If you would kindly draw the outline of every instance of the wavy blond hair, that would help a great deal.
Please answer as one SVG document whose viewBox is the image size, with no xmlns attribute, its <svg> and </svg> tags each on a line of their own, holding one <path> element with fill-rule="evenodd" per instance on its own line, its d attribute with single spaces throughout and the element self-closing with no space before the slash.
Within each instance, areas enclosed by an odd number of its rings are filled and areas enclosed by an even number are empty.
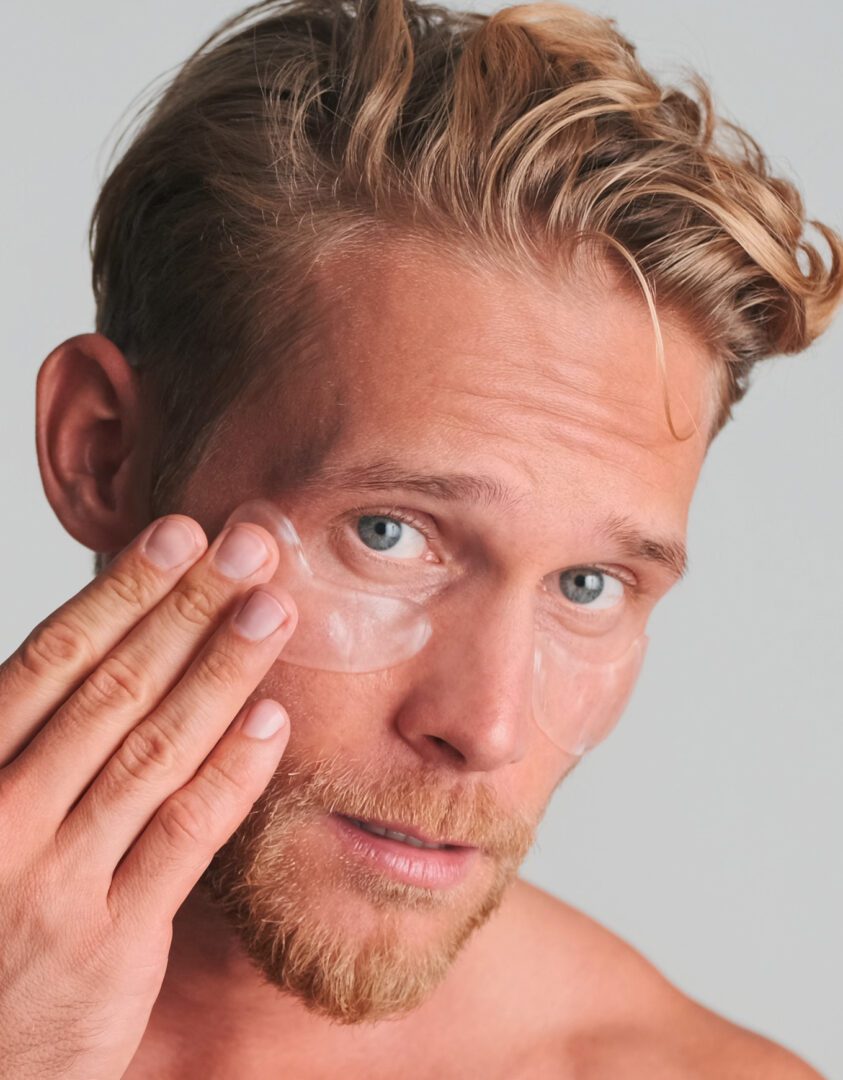
<svg viewBox="0 0 843 1080">
<path fill-rule="evenodd" d="M 788 180 L 771 175 L 764 153 L 749 133 L 715 114 L 710 89 L 691 71 L 688 90 L 658 85 L 613 21 L 558 2 L 515 5 L 489 15 L 402 0 L 263 0 L 221 26 L 179 69 L 159 98 L 143 107 L 138 129 L 102 188 L 90 226 L 97 329 L 116 343 L 140 372 L 158 433 L 153 464 L 152 517 L 165 513 L 186 476 L 200 462 L 231 405 L 266 380 L 305 378 L 319 322 L 312 271 L 328 252 L 402 233 L 512 267 L 569 266 L 574 253 L 598 244 L 645 297 L 653 319 L 659 362 L 665 368 L 656 308 L 684 319 L 707 344 L 719 375 L 712 439 L 729 419 L 758 359 L 802 351 L 828 326 L 843 291 L 841 235 L 813 220 L 830 249 L 829 265 L 804 237 L 806 222 L 800 193 Z M 313 446 L 299 455 L 299 471 L 312 465 L 331 440 L 313 416 Z"/>
</svg>

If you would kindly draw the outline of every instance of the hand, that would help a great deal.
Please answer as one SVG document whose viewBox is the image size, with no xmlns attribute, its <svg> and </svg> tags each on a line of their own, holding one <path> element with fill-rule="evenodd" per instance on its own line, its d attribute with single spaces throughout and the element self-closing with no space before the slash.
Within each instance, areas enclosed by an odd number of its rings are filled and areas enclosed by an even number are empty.
<svg viewBox="0 0 843 1080">
<path fill-rule="evenodd" d="M 280 555 L 271 533 L 252 523 L 225 529 L 211 546 L 193 518 L 173 514 L 152 524 L 88 585 L 39 624 L 0 669 L 0 1079 L 116 1080 L 124 1074 L 141 1040 L 166 970 L 174 915 L 216 852 L 234 831 L 274 773 L 290 732 L 285 710 L 267 698 L 246 702 L 295 628 L 297 614 L 291 596 L 270 582 Z M 289 615 L 279 629 L 271 629 L 274 596 Z M 245 598 L 257 605 L 251 622 L 241 614 Z M 274 734 L 266 729 L 274 713 L 284 721 Z M 255 719 L 254 735 L 241 728 L 243 720 Z M 241 539 L 240 557 L 231 544 Z"/>
</svg>

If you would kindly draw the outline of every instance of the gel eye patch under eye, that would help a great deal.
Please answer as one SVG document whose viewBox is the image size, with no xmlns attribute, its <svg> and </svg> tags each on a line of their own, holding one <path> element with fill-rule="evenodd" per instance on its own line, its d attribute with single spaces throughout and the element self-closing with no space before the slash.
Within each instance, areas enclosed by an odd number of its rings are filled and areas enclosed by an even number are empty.
<svg viewBox="0 0 843 1080">
<path fill-rule="evenodd" d="M 564 642 L 548 636 L 537 639 L 533 671 L 533 714 L 537 724 L 558 748 L 571 755 L 579 757 L 605 739 L 618 722 L 629 700 L 641 669 L 650 638 L 643 633 L 633 641 L 620 656 L 597 663 L 590 663 L 565 646 Z"/>
<path fill-rule="evenodd" d="M 423 648 L 431 634 L 431 626 L 424 608 L 411 600 L 356 588 L 317 576 L 308 561 L 300 538 L 290 518 L 264 500 L 252 500 L 237 506 L 228 523 L 247 521 L 261 525 L 276 538 L 281 556 L 276 575 L 279 584 L 290 592 L 298 608 L 299 622 L 279 658 L 302 667 L 341 672 L 369 672 L 391 667 L 410 658 Z"/>
<path fill-rule="evenodd" d="M 435 631 L 437 643 L 443 633 L 454 647 L 435 651 L 445 664 L 454 664 L 454 680 L 465 671 L 460 637 L 484 618 L 484 611 L 451 610 L 447 604 L 436 606 L 435 625 L 422 597 L 385 594 L 371 581 L 365 581 L 348 568 L 336 565 L 320 574 L 305 554 L 304 544 L 290 518 L 268 500 L 255 499 L 239 504 L 227 522 L 248 521 L 261 525 L 275 537 L 281 554 L 275 578 L 295 599 L 299 616 L 297 627 L 278 657 L 281 661 L 308 668 L 354 674 L 394 667 L 421 652 Z M 532 713 L 535 723 L 554 746 L 571 756 L 580 757 L 609 734 L 625 708 L 640 671 L 649 639 L 645 633 L 613 650 L 605 638 L 577 632 L 544 609 L 536 608 L 532 689 Z"/>
</svg>

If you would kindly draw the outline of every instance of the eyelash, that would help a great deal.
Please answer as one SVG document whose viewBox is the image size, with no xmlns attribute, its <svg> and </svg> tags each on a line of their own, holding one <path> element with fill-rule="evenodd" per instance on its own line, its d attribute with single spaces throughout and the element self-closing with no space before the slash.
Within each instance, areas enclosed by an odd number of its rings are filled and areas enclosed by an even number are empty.
<svg viewBox="0 0 843 1080">
<path fill-rule="evenodd" d="M 382 516 L 396 519 L 417 529 L 429 543 L 434 543 L 435 539 L 429 527 L 411 512 L 395 505 L 386 507 L 353 506 L 348 513 L 348 519 L 353 521 L 356 516 Z M 617 568 L 610 569 L 599 564 L 581 564 L 566 569 L 595 569 L 622 582 L 630 591 L 631 598 L 635 599 L 644 591 L 636 578 L 628 572 L 621 571 Z M 363 547 L 365 553 L 380 562 L 387 561 L 393 562 L 396 560 L 384 560 L 375 553 Z"/>
</svg>

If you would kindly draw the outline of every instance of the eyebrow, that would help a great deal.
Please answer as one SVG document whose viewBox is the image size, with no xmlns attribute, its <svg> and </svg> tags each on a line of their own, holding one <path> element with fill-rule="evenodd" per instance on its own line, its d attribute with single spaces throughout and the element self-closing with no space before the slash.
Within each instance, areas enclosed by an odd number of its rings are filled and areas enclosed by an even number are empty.
<svg viewBox="0 0 843 1080">
<path fill-rule="evenodd" d="M 478 474 L 458 472 L 439 474 L 407 471 L 391 460 L 379 460 L 362 465 L 348 466 L 324 466 L 303 485 L 312 489 L 327 485 L 344 489 L 373 491 L 406 490 L 443 500 L 460 502 L 501 511 L 512 510 L 523 503 L 525 495 L 513 490 L 493 477 Z M 687 549 L 681 537 L 649 537 L 628 515 L 611 515 L 598 525 L 597 532 L 600 537 L 616 544 L 623 555 L 659 564 L 677 581 L 686 575 L 688 567 Z"/>
</svg>

